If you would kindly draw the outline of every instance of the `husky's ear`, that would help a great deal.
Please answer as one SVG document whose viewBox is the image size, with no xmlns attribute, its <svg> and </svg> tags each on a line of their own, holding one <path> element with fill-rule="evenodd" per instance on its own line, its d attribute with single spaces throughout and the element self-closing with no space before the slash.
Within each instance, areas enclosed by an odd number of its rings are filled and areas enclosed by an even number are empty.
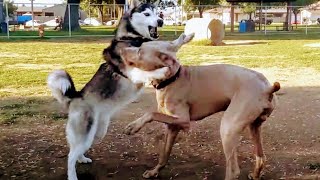
<svg viewBox="0 0 320 180">
<path fill-rule="evenodd" d="M 130 7 L 130 9 L 132 9 L 139 6 L 141 3 L 139 0 L 131 0 Z"/>
<path fill-rule="evenodd" d="M 160 2 L 160 0 L 155 1 L 153 4 L 155 7 L 159 7 L 158 6 Z"/>
</svg>

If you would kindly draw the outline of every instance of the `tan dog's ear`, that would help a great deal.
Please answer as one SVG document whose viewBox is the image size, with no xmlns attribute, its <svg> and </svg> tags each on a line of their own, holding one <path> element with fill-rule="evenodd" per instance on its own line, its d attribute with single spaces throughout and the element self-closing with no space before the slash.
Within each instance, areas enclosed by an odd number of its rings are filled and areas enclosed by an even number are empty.
<svg viewBox="0 0 320 180">
<path fill-rule="evenodd" d="M 176 51 L 178 51 L 181 46 L 191 41 L 193 38 L 195 34 L 196 33 L 192 33 L 188 35 L 185 35 L 183 32 L 179 37 L 179 38 L 173 41 L 172 40 L 173 48 Z"/>
<path fill-rule="evenodd" d="M 130 0 L 130 9 L 132 9 L 139 6 L 141 3 L 139 0 Z"/>
</svg>

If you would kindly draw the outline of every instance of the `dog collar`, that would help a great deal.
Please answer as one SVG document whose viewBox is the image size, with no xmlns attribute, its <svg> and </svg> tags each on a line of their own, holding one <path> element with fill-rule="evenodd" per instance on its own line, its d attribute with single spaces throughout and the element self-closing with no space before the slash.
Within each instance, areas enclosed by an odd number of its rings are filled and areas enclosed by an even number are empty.
<svg viewBox="0 0 320 180">
<path fill-rule="evenodd" d="M 131 37 L 125 36 L 120 38 L 118 38 L 120 39 L 116 41 L 119 41 L 126 42 L 130 44 L 130 45 L 135 47 L 139 47 L 143 44 L 141 43 L 152 41 L 152 40 L 147 38 L 141 37 Z"/>
<path fill-rule="evenodd" d="M 163 81 L 158 84 L 152 84 L 154 88 L 156 88 L 158 90 L 164 88 L 172 83 L 177 79 L 178 79 L 181 69 L 181 65 L 178 70 L 174 76 L 170 77 L 170 78 Z"/>
</svg>

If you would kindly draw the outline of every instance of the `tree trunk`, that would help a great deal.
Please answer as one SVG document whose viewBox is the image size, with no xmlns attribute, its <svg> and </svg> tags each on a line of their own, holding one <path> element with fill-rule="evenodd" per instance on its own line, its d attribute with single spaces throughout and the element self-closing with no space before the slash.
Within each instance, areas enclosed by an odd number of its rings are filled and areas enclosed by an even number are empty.
<svg viewBox="0 0 320 180">
<path fill-rule="evenodd" d="M 99 5 L 98 8 L 98 18 L 99 18 L 101 23 L 103 23 L 103 5 Z"/>
<path fill-rule="evenodd" d="M 3 0 L 0 0 L 0 22 L 3 22 L 4 20 L 4 7 Z"/>
<path fill-rule="evenodd" d="M 198 9 L 200 18 L 203 18 L 203 15 L 204 7 L 199 6 Z"/>
<path fill-rule="evenodd" d="M 124 12 L 122 11 L 124 11 L 124 7 L 119 5 L 117 7 L 117 23 L 119 23 Z"/>
<path fill-rule="evenodd" d="M 299 11 L 299 10 L 295 8 L 293 11 L 295 17 L 293 18 L 295 18 L 295 22 L 296 28 L 297 29 L 298 16 L 297 18 Z"/>
<path fill-rule="evenodd" d="M 63 29 L 65 30 L 69 30 L 69 9 L 68 5 L 71 7 L 70 8 L 70 17 L 71 31 L 77 30 L 80 29 L 79 22 L 79 6 L 80 0 L 68 0 L 68 4 L 66 7 L 66 9 L 63 24 Z M 70 3 L 72 4 L 69 4 Z"/>
</svg>

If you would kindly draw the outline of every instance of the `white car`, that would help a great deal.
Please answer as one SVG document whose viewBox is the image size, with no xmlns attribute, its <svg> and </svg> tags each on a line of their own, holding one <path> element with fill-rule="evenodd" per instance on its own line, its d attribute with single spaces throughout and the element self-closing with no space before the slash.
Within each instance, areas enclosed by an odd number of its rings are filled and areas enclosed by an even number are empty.
<svg viewBox="0 0 320 180">
<path fill-rule="evenodd" d="M 104 24 L 107 26 L 113 26 L 111 25 L 117 24 L 118 20 L 112 20 L 108 21 Z"/>
<path fill-rule="evenodd" d="M 33 23 L 34 27 L 36 27 L 42 24 L 41 22 L 40 24 L 40 20 L 33 20 L 34 24 Z M 25 26 L 30 27 L 32 27 L 32 20 L 30 20 L 26 22 Z"/>
<path fill-rule="evenodd" d="M 95 18 L 86 18 L 83 22 L 86 24 L 94 26 L 100 26 L 103 24 L 101 23 Z"/>
<path fill-rule="evenodd" d="M 55 27 L 59 24 L 55 22 L 57 21 L 54 19 L 53 20 L 49 20 L 49 21 L 42 23 L 46 26 L 53 27 Z"/>
</svg>

